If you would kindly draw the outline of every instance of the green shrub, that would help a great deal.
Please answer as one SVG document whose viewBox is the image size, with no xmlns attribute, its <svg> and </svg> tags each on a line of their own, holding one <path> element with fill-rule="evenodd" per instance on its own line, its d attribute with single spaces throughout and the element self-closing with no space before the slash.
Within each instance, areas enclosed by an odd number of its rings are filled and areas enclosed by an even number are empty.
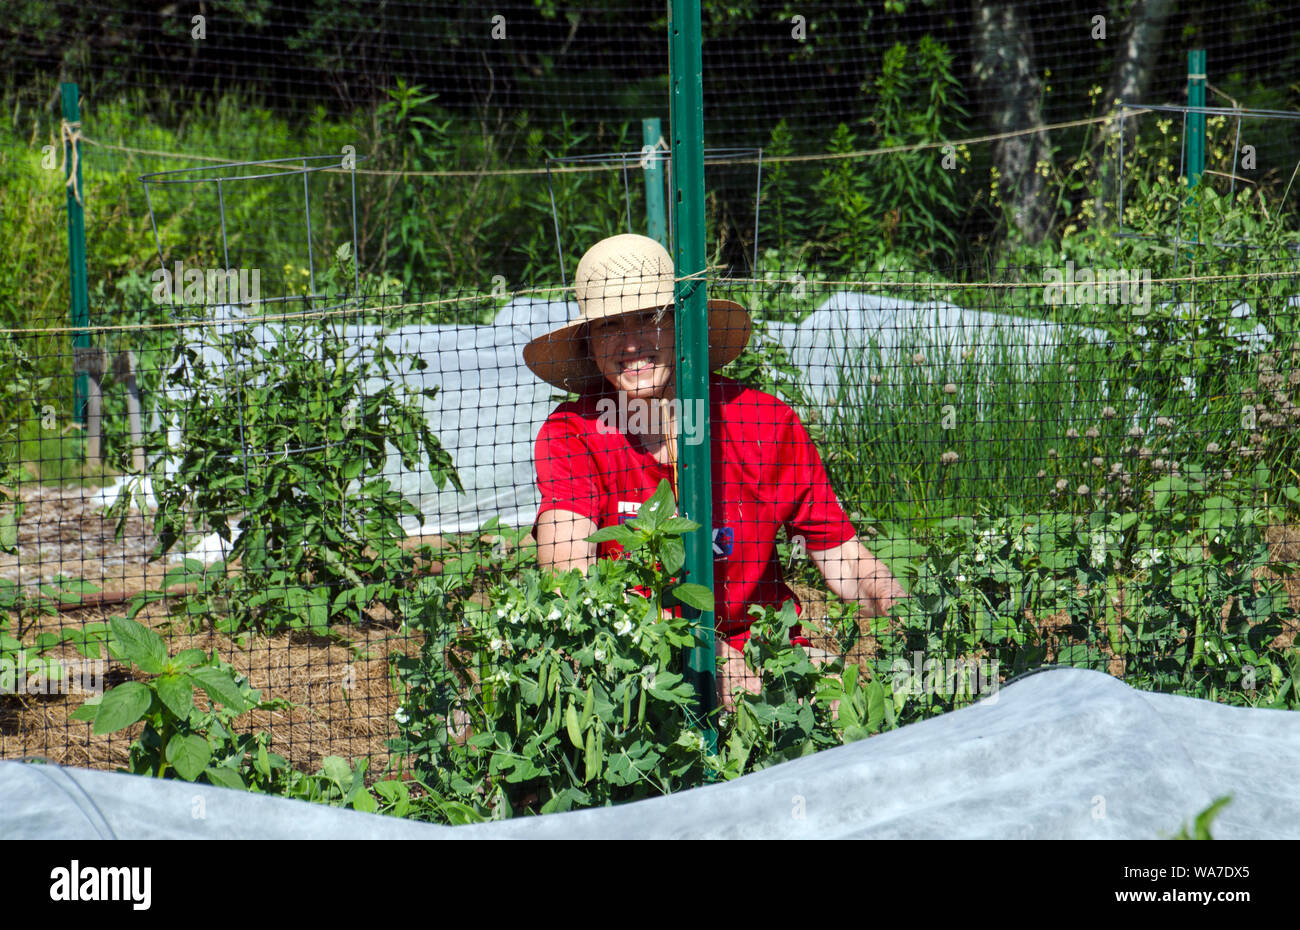
<svg viewBox="0 0 1300 930">
<path fill-rule="evenodd" d="M 251 328 L 239 323 L 227 336 L 206 329 L 223 362 L 211 368 L 194 347 L 178 344 L 168 384 L 184 389 L 180 400 L 162 400 L 163 417 L 185 425 L 185 444 L 180 450 L 160 449 L 154 477 L 159 558 L 191 537 L 190 525 L 232 543 L 228 560 L 218 569 L 196 574 L 199 592 L 181 604 L 181 610 L 205 609 L 221 631 L 300 629 L 324 634 L 332 623 L 355 621 L 376 602 L 395 611 L 399 594 L 414 572 L 416 554 L 399 545 L 406 537 L 399 520 L 420 513 L 385 477 L 391 447 L 407 468 L 427 470 L 437 487 L 460 486 L 450 458 L 428 427 L 425 410 L 415 395 L 433 398 L 436 387 L 407 393 L 400 359 L 381 342 L 371 357 L 360 362 L 326 321 L 319 319 L 272 330 L 274 343 L 256 345 Z M 425 362 L 410 357 L 405 370 L 423 370 Z M 124 519 L 129 495 L 124 493 L 116 505 Z M 167 474 L 166 456 L 177 456 L 175 473 Z M 232 541 L 229 519 L 242 521 Z"/>
</svg>

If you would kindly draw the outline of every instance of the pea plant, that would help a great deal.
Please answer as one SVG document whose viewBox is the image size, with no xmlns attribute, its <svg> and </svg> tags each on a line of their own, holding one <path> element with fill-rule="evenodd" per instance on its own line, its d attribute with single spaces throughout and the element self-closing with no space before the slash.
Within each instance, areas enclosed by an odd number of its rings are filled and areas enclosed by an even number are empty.
<svg viewBox="0 0 1300 930">
<path fill-rule="evenodd" d="M 1284 645 L 1286 631 L 1300 628 L 1300 614 L 1290 605 L 1281 581 L 1292 569 L 1271 556 L 1264 530 L 1283 519 L 1283 508 L 1257 506 L 1269 478 L 1261 466 L 1254 474 L 1225 479 L 1189 464 L 1181 474 L 1158 477 L 1129 510 L 1081 514 L 1051 513 L 948 518 L 927 529 L 921 545 L 891 531 L 876 549 L 888 561 L 901 550 L 911 596 L 893 611 L 900 625 L 898 635 L 882 639 L 874 668 L 880 678 L 916 654 L 939 662 L 997 661 L 1001 678 L 1048 662 L 1121 674 L 1134 686 L 1250 706 L 1291 707 L 1300 705 L 1300 663 Z M 907 705 L 907 695 L 895 692 L 896 709 L 908 720 L 960 706 L 973 696 L 950 690 Z M 1288 486 L 1282 500 L 1300 502 L 1300 492 Z"/>
<path fill-rule="evenodd" d="M 259 345 L 246 327 L 214 339 L 222 363 L 212 366 L 189 345 L 180 345 L 170 381 L 185 388 L 182 399 L 167 401 L 168 413 L 185 426 L 185 444 L 172 475 L 159 468 L 156 477 L 158 558 L 189 537 L 190 524 L 232 543 L 223 569 L 197 575 L 198 592 L 179 607 L 189 615 L 204 607 L 221 631 L 299 629 L 323 634 L 334 623 L 359 621 L 377 603 L 395 611 L 399 593 L 413 573 L 416 555 L 399 544 L 406 536 L 399 520 L 420 513 L 384 476 L 391 446 L 407 468 L 427 470 L 437 487 L 461 486 L 450 457 L 430 430 L 419 398 L 432 398 L 438 389 L 405 390 L 399 357 L 380 341 L 372 356 L 358 360 L 331 327 L 318 322 L 275 329 L 273 343 Z M 420 371 L 427 364 L 412 357 L 405 370 Z M 242 521 L 232 541 L 229 519 Z"/>
<path fill-rule="evenodd" d="M 397 660 L 405 698 L 396 718 L 402 734 L 392 748 L 410 756 L 417 776 L 445 801 L 451 822 L 510 814 L 526 809 L 551 812 L 667 793 L 703 779 L 707 764 L 703 738 L 687 725 L 695 694 L 681 673 L 681 650 L 693 641 L 689 621 L 663 611 L 669 600 L 711 607 L 711 595 L 701 586 L 669 580 L 685 560 L 680 535 L 698 525 L 670 514 L 672 497 L 665 484 L 633 521 L 597 536 L 620 539 L 629 553 L 628 559 L 600 559 L 586 575 L 575 570 L 562 575 L 530 568 L 493 586 L 488 608 L 446 597 L 451 578 L 424 578 L 406 607 L 405 624 L 427 637 L 419 657 Z M 627 592 L 636 583 L 649 583 L 651 597 Z"/>
<path fill-rule="evenodd" d="M 681 537 L 699 525 L 672 513 L 672 493 L 666 481 L 629 522 L 597 531 L 591 541 L 618 541 L 626 557 L 599 560 L 584 574 L 576 570 L 561 574 L 529 568 L 494 583 L 485 606 L 448 595 L 460 583 L 449 575 L 423 579 L 405 607 L 405 624 L 426 637 L 420 655 L 396 660 L 404 700 L 396 716 L 400 734 L 391 747 L 410 758 L 417 777 L 435 797 L 435 817 L 453 823 L 532 812 L 546 813 L 651 797 L 741 774 L 873 731 L 883 724 L 883 687 L 814 666 L 800 647 L 789 645 L 794 606 L 760 615 L 747 656 L 763 685 L 758 693 L 743 697 L 735 714 L 714 721 L 719 733 L 719 752 L 710 753 L 696 725 L 699 709 L 682 667 L 683 649 L 695 642 L 690 621 L 677 615 L 676 605 L 712 609 L 709 590 L 679 578 L 686 557 Z M 828 709 L 839 700 L 837 719 Z"/>
<path fill-rule="evenodd" d="M 819 668 L 802 648 L 790 646 L 791 630 L 795 625 L 810 622 L 799 617 L 791 600 L 778 609 L 767 606 L 750 607 L 754 620 L 744 650 L 746 665 L 761 683 L 758 692 L 741 691 L 734 714 L 723 720 L 721 739 L 725 749 L 717 763 L 722 777 L 730 779 L 845 742 L 853 742 L 895 725 L 892 704 L 887 701 L 888 680 L 864 680 L 854 664 L 844 668 L 840 660 Z M 833 702 L 838 702 L 838 713 L 832 713 Z"/>
</svg>

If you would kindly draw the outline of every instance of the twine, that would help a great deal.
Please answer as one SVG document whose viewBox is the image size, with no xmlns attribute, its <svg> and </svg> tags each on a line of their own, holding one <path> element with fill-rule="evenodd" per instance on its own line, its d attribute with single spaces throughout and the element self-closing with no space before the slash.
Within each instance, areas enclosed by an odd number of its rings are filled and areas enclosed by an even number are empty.
<svg viewBox="0 0 1300 930">
<path fill-rule="evenodd" d="M 61 123 L 62 157 L 60 168 L 64 170 L 66 175 L 65 187 L 71 187 L 75 199 L 79 206 L 84 206 L 79 189 L 79 144 L 83 137 L 81 133 L 81 121 L 72 122 L 63 119 Z M 68 170 L 68 154 L 70 148 L 72 154 L 71 168 Z"/>
<path fill-rule="evenodd" d="M 74 326 L 0 328 L 0 335 L 12 336 L 118 332 L 221 327 L 252 327 L 269 323 L 316 320 L 369 313 L 399 315 L 410 310 L 492 300 L 491 294 L 481 293 L 466 296 L 314 311 L 302 311 L 227 319 L 175 320 L 164 322 Z M 970 282 L 917 280 L 913 281 L 858 279 L 834 280 L 804 279 L 802 283 L 818 288 L 833 286 L 945 289 L 1022 289 L 1058 286 L 1051 282 Z M 1298 277 L 1295 270 L 1175 276 L 1150 279 L 1152 285 L 1217 281 L 1257 281 Z M 715 286 L 724 291 L 742 284 L 768 285 L 800 283 L 796 278 L 736 278 L 715 278 Z M 511 292 L 513 296 L 573 293 L 573 285 L 526 288 Z M 677 277 L 676 281 L 688 281 L 700 278 L 705 272 Z"/>
<path fill-rule="evenodd" d="M 675 418 L 669 420 L 667 411 L 668 401 L 660 396 L 659 401 L 661 423 L 666 423 L 664 438 L 668 456 L 668 462 L 671 475 L 672 489 L 675 501 L 679 500 L 678 489 L 678 462 L 676 436 L 678 425 Z"/>
<path fill-rule="evenodd" d="M 763 155 L 760 160 L 765 165 L 836 160 L 909 153 L 953 146 L 973 145 L 1117 120 L 1122 112 L 1118 110 L 1101 116 L 1036 126 L 973 137 L 864 149 L 841 153 L 777 156 Z M 409 177 L 466 177 L 540 175 L 621 170 L 622 164 L 561 166 L 536 168 L 441 170 L 406 171 L 385 169 L 330 168 L 320 169 L 324 173 Z M 217 157 L 132 147 L 78 136 L 81 140 L 91 145 L 123 152 L 149 155 L 166 158 L 191 159 L 230 164 L 238 163 Z M 754 164 L 760 161 L 757 157 L 728 157 L 721 159 L 730 164 Z M 1126 115 L 1135 115 L 1147 112 L 1141 108 L 1124 106 L 1121 111 Z"/>
</svg>

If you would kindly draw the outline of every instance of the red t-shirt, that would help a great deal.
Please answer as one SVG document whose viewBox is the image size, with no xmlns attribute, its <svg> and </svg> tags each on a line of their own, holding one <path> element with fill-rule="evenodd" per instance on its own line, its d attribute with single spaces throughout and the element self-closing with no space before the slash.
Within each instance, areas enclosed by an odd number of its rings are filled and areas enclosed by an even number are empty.
<svg viewBox="0 0 1300 930">
<path fill-rule="evenodd" d="M 746 610 L 751 604 L 778 606 L 795 596 L 783 581 L 775 543 L 778 528 L 784 525 L 791 539 L 802 536 L 806 550 L 820 551 L 840 546 L 856 534 L 832 490 L 818 452 L 794 411 L 779 399 L 713 373 L 710 394 L 715 619 L 716 629 L 733 647 L 742 648 L 752 621 Z M 615 393 L 591 393 L 557 407 L 539 431 L 535 449 L 535 463 L 541 495 L 539 514 L 556 509 L 574 512 L 604 527 L 635 517 L 637 509 L 653 495 L 661 480 L 673 481 L 670 466 L 659 463 L 632 438 L 618 429 Z M 688 409 L 679 414 L 678 455 L 694 430 Z M 623 550 L 616 542 L 599 543 L 598 557 L 619 557 Z"/>
</svg>

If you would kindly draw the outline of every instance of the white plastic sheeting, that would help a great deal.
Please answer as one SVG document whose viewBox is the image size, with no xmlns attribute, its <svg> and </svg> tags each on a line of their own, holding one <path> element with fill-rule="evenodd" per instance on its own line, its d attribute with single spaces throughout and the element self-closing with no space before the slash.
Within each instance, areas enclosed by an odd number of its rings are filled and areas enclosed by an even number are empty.
<svg viewBox="0 0 1300 930">
<path fill-rule="evenodd" d="M 12 762 L 0 763 L 0 838 L 561 838 L 1160 838 L 1172 835 L 1223 794 L 1234 797 L 1212 826 L 1216 839 L 1300 838 L 1300 796 L 1291 788 L 1300 765 L 1300 713 L 1227 707 L 1202 700 L 1140 692 L 1100 672 L 1059 668 L 1026 676 L 971 707 L 725 783 L 622 806 L 452 828 L 434 826 L 217 788 L 117 774 Z"/>
</svg>

